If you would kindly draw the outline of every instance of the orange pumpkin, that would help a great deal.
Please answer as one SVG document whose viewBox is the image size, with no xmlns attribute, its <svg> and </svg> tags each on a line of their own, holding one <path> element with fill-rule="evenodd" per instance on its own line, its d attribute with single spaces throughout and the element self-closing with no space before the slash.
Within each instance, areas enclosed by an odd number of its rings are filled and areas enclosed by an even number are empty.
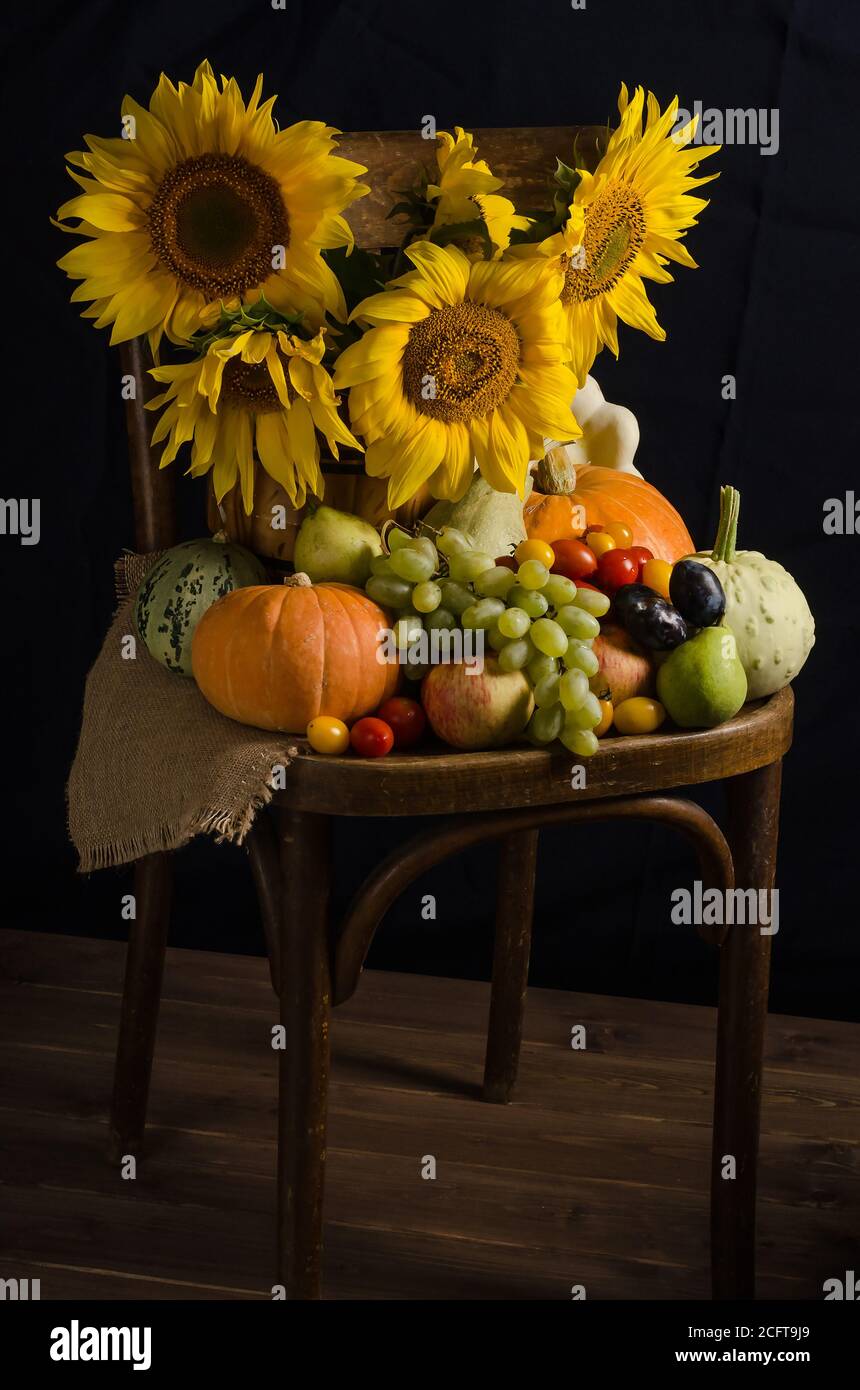
<svg viewBox="0 0 860 1390">
<path fill-rule="evenodd" d="M 618 521 L 628 525 L 633 534 L 634 544 L 647 547 L 657 557 L 673 562 L 694 552 L 695 546 L 683 520 L 671 503 L 655 488 L 637 475 L 594 465 L 573 468 L 560 451 L 551 450 L 538 467 L 535 477 L 535 489 L 524 506 L 524 520 L 528 535 L 549 541 L 580 537 L 588 526 Z M 562 528 L 551 535 L 550 531 L 559 524 Z"/>
<path fill-rule="evenodd" d="M 350 722 L 376 709 L 398 686 L 399 666 L 377 661 L 378 631 L 389 626 L 387 615 L 367 596 L 353 587 L 334 583 L 312 584 L 306 575 L 299 574 L 280 585 L 253 586 L 231 592 L 210 607 L 198 625 L 192 645 L 192 671 L 203 696 L 220 712 L 242 723 L 276 731 L 303 734 L 312 719 L 323 713 Z"/>
</svg>

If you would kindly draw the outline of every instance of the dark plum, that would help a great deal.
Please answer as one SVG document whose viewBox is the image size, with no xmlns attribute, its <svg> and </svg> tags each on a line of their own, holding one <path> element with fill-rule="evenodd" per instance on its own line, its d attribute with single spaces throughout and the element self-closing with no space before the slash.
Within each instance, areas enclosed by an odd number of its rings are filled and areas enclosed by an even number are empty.
<svg viewBox="0 0 860 1390">
<path fill-rule="evenodd" d="M 631 604 L 622 621 L 629 634 L 642 645 L 653 650 L 671 650 L 683 643 L 688 637 L 687 625 L 679 611 L 660 596 L 649 590 L 649 599 Z"/>
<path fill-rule="evenodd" d="M 724 589 L 717 575 L 708 567 L 693 559 L 682 559 L 674 565 L 670 578 L 669 591 L 672 603 L 690 625 L 699 628 L 708 627 L 719 623 L 725 612 L 726 600 Z"/>
<path fill-rule="evenodd" d="M 644 584 L 637 582 L 632 582 L 618 588 L 613 597 L 615 615 L 622 624 L 626 625 L 626 615 L 654 598 L 654 591 Z"/>
</svg>

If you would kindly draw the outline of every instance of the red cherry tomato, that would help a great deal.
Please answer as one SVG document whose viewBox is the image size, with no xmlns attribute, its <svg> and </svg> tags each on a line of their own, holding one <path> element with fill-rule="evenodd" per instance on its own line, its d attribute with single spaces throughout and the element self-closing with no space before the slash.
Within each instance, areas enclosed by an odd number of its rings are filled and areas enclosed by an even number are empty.
<svg viewBox="0 0 860 1390">
<path fill-rule="evenodd" d="M 606 592 L 612 594 L 623 585 L 634 582 L 638 579 L 640 567 L 638 561 L 628 550 L 622 549 L 608 550 L 599 558 L 597 569 L 598 582 Z"/>
<path fill-rule="evenodd" d="M 377 712 L 378 720 L 385 722 L 392 730 L 395 747 L 399 749 L 411 747 L 421 739 L 425 731 L 427 722 L 425 713 L 421 705 L 415 700 L 405 697 L 392 697 L 383 703 Z"/>
<path fill-rule="evenodd" d="M 505 555 L 495 559 L 495 566 L 507 568 L 515 572 L 518 568 L 518 563 L 512 555 Z"/>
<path fill-rule="evenodd" d="M 637 560 L 639 569 L 637 580 L 641 579 L 641 574 L 645 563 L 649 560 L 654 558 L 653 554 L 647 547 L 636 545 L 628 548 L 627 552 Z"/>
<path fill-rule="evenodd" d="M 594 574 L 597 569 L 597 560 L 592 550 L 579 539 L 563 539 L 552 542 L 552 548 L 556 558 L 551 571 L 566 577 L 575 582 L 588 578 Z"/>
<path fill-rule="evenodd" d="M 583 588 L 598 592 L 603 592 L 597 586 L 580 578 L 575 581 L 577 589 Z"/>
<path fill-rule="evenodd" d="M 357 721 L 352 727 L 349 740 L 355 752 L 363 757 L 382 757 L 389 753 L 394 743 L 394 735 L 391 726 L 381 719 L 374 717 L 366 717 Z"/>
</svg>

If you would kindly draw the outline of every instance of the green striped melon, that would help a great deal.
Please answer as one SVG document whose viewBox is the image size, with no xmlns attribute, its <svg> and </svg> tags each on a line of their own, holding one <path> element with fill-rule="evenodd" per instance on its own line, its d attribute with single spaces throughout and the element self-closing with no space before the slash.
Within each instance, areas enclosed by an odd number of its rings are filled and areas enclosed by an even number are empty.
<svg viewBox="0 0 860 1390">
<path fill-rule="evenodd" d="M 263 564 L 245 547 L 216 538 L 206 538 L 182 543 L 167 551 L 146 575 L 138 591 L 135 607 L 137 629 L 152 656 L 172 672 L 192 677 L 191 653 L 192 641 L 199 620 L 215 601 L 234 589 L 267 583 L 267 576 Z"/>
</svg>

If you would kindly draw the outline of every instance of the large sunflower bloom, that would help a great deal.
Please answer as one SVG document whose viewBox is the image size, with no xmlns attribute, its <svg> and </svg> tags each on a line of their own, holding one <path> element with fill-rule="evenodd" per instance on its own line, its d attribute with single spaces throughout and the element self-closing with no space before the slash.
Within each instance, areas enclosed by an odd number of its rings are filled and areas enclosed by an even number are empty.
<svg viewBox="0 0 860 1390">
<path fill-rule="evenodd" d="M 542 258 L 507 262 L 471 261 L 459 248 L 417 241 L 404 252 L 417 267 L 357 306 L 353 315 L 373 325 L 357 343 L 343 351 L 335 367 L 335 387 L 348 388 L 351 426 L 367 440 L 366 470 L 371 476 L 389 477 L 388 506 L 395 508 L 412 496 L 426 480 L 436 497 L 459 499 L 470 484 L 475 460 L 488 482 L 499 491 L 523 493 L 530 460 L 544 456 L 544 437 L 571 441 L 582 433 L 570 409 L 576 382 L 566 363 L 563 314 L 559 299 L 564 274 L 555 262 Z"/>
<path fill-rule="evenodd" d="M 708 202 L 691 194 L 690 190 L 719 175 L 694 178 L 690 172 L 719 146 L 689 148 L 698 118 L 673 133 L 679 103 L 676 97 L 662 114 L 655 96 L 647 94 L 647 118 L 643 129 L 644 92 L 638 87 L 630 101 L 624 83 L 619 98 L 620 120 L 594 173 L 578 168 L 579 178 L 567 222 L 561 232 L 540 245 L 542 253 L 560 255 L 565 277 L 561 300 L 565 312 L 571 363 L 581 387 L 598 353 L 605 345 L 618 357 L 618 319 L 660 341 L 666 337 L 646 292 L 642 279 L 668 283 L 674 277 L 664 268 L 669 260 L 693 268 L 696 264 L 681 240 Z"/>
<path fill-rule="evenodd" d="M 163 73 L 147 110 L 126 96 L 121 110 L 134 138 L 86 138 L 88 151 L 68 154 L 71 175 L 84 191 L 61 206 L 57 217 L 82 219 L 72 231 L 91 238 L 58 261 L 71 278 L 82 281 L 71 298 L 93 302 L 83 313 L 100 327 L 112 324 L 112 344 L 147 332 L 155 349 L 164 330 L 174 342 L 185 342 L 196 329 L 217 319 L 219 301 L 233 307 L 258 300 L 261 291 L 277 310 L 304 312 L 312 328 L 320 327 L 326 311 L 345 319 L 345 305 L 339 284 L 320 254 L 323 249 L 352 243 L 350 230 L 340 213 L 368 188 L 355 179 L 365 168 L 332 154 L 334 129 L 308 120 L 280 131 L 272 117 L 273 97 L 261 105 L 262 77 L 258 78 L 247 106 L 234 79 L 217 81 L 209 62 L 199 65 L 192 84 L 174 85 Z"/>
<path fill-rule="evenodd" d="M 437 157 L 440 182 L 428 186 L 427 199 L 435 205 L 434 219 L 429 235 L 443 227 L 480 220 L 484 223 L 496 257 L 508 247 L 512 229 L 528 229 L 530 219 L 517 214 L 513 202 L 497 194 L 504 181 L 495 177 L 484 160 L 477 160 L 472 135 L 455 126 L 455 136 L 439 131 Z"/>
<path fill-rule="evenodd" d="M 152 375 L 169 388 L 147 404 L 149 409 L 165 408 L 153 434 L 153 444 L 168 439 L 159 466 L 169 466 L 184 443 L 192 441 L 190 474 L 197 477 L 212 470 L 217 502 L 240 480 L 245 511 L 252 512 L 255 452 L 264 469 L 284 488 L 295 507 L 304 505 L 308 491 L 322 497 L 325 484 L 319 466 L 320 452 L 316 429 L 324 435 L 335 459 L 338 443 L 361 448 L 340 417 L 331 378 L 321 363 L 325 348 L 323 331 L 311 341 L 303 341 L 282 331 L 251 330 L 213 341 L 204 356 L 188 363 L 152 368 Z"/>
</svg>

